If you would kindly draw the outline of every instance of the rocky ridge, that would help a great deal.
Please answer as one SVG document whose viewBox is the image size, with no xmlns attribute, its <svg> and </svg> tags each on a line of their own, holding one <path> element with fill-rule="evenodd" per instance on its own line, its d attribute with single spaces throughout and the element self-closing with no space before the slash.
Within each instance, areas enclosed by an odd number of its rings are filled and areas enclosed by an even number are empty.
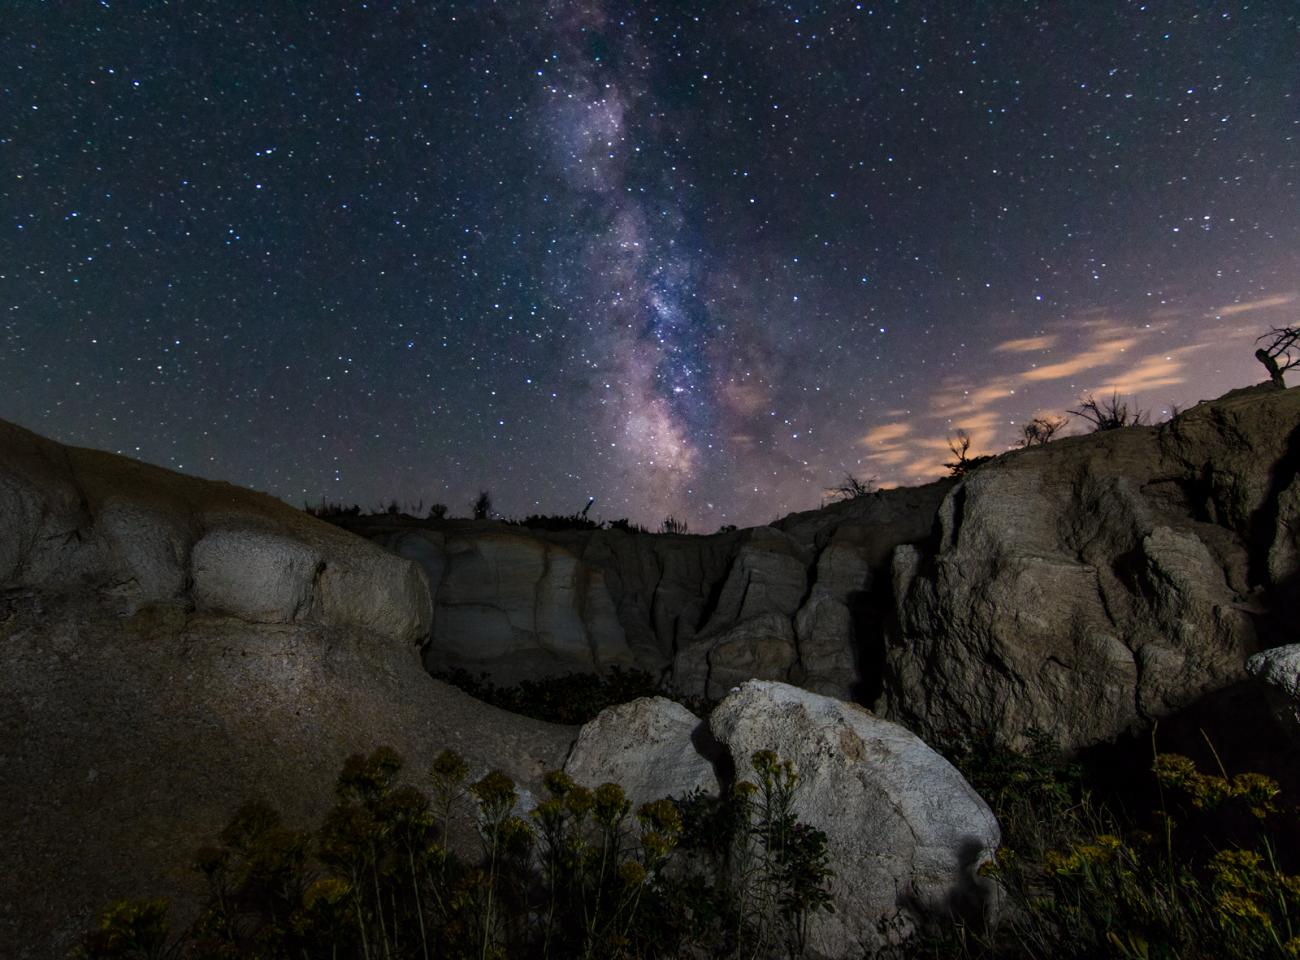
<svg viewBox="0 0 1300 960">
<path fill-rule="evenodd" d="M 679 694 L 716 700 L 745 678 L 778 680 L 869 706 L 937 743 L 969 731 L 991 731 L 1013 745 L 1032 727 L 1048 731 L 1067 749 L 1100 743 L 1184 709 L 1207 694 L 1246 681 L 1246 658 L 1292 637 L 1284 611 L 1296 598 L 1300 563 L 1300 392 L 1263 385 L 1198 405 L 1166 423 L 1069 438 L 1003 455 L 969 473 L 920 487 L 881 491 L 756 528 L 700 537 L 637 535 L 618 530 L 549 532 L 502 524 L 361 518 L 349 527 L 424 565 L 433 592 L 434 624 L 426 659 L 433 667 L 459 666 L 506 683 L 534 673 L 636 666 L 658 675 Z"/>
</svg>

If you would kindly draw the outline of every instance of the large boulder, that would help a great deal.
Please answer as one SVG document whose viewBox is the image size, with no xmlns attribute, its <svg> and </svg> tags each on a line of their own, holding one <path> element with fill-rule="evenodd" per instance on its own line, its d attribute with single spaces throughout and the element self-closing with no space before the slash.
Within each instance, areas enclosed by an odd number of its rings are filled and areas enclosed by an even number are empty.
<svg viewBox="0 0 1300 960">
<path fill-rule="evenodd" d="M 706 724 L 683 706 L 663 697 L 649 697 L 607 708 L 582 727 L 563 768 L 578 783 L 593 788 L 609 781 L 621 785 L 634 806 L 663 797 L 681 797 L 698 790 L 717 796 L 720 782 L 713 761 L 719 751 Z"/>
<path fill-rule="evenodd" d="M 1274 716 L 1290 736 L 1295 747 L 1300 748 L 1300 644 L 1292 644 L 1269 649 L 1253 656 L 1247 661 L 1247 670 L 1262 686 Z"/>
<path fill-rule="evenodd" d="M 402 645 L 419 646 L 428 635 L 432 619 L 431 593 L 420 567 L 266 495 L 184 475 L 107 453 L 64 446 L 0 421 L 0 585 L 93 593 L 119 601 L 127 613 L 152 602 L 173 601 L 258 622 L 313 622 L 324 626 L 364 628 Z"/>
<path fill-rule="evenodd" d="M 193 595 L 196 606 L 201 610 L 224 612 L 252 622 L 289 623 L 310 611 L 323 561 L 320 554 L 301 541 L 253 529 L 218 529 L 208 532 L 194 547 L 192 555 Z"/>
<path fill-rule="evenodd" d="M 716 707 L 708 720 L 713 734 L 732 754 L 738 779 L 754 778 L 751 757 L 758 750 L 773 750 L 783 759 L 793 761 L 800 777 L 794 807 L 799 818 L 826 833 L 831 866 L 834 913 L 817 915 L 811 931 L 811 946 L 823 957 L 856 957 L 908 936 L 925 918 L 955 914 L 990 920 L 998 905 L 999 888 L 979 876 L 979 868 L 992 856 L 1000 841 L 1000 831 L 992 812 L 956 769 L 912 733 L 861 708 L 778 682 L 748 681 Z"/>
</svg>

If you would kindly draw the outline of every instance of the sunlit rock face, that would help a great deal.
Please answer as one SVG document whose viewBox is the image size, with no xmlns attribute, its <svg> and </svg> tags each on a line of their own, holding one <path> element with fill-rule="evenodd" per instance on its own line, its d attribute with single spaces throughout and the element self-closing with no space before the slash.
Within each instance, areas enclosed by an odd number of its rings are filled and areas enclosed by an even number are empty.
<svg viewBox="0 0 1300 960">
<path fill-rule="evenodd" d="M 1247 657 L 1278 638 L 1278 613 L 1295 593 L 1296 453 L 1300 440 L 1300 391 L 1258 389 L 1197 406 L 1169 423 L 1072 438 L 1004 457 L 976 471 L 947 495 L 939 511 L 933 541 L 896 551 L 893 574 L 898 631 L 889 638 L 884 675 L 884 710 L 927 737 L 939 741 L 965 730 L 992 730 L 1014 743 L 1032 728 L 1048 731 L 1067 747 L 1086 746 L 1148 724 L 1244 678 Z"/>
</svg>

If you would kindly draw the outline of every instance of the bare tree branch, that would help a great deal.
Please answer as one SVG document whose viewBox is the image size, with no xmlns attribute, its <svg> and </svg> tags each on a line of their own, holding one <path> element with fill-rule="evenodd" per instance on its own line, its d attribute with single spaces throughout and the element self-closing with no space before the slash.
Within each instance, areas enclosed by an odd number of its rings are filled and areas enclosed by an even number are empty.
<svg viewBox="0 0 1300 960">
<path fill-rule="evenodd" d="M 1256 342 L 1268 340 L 1266 345 L 1256 350 L 1255 357 L 1265 366 L 1273 383 L 1285 388 L 1284 372 L 1300 364 L 1300 355 L 1294 357 L 1291 351 L 1297 350 L 1297 341 L 1300 341 L 1300 327 L 1278 327 L 1257 338 Z"/>
<path fill-rule="evenodd" d="M 1068 424 L 1068 419 L 1064 417 L 1049 416 L 1034 419 L 1023 425 L 1022 430 L 1022 438 L 1018 441 L 1018 445 L 1024 447 L 1035 445 L 1042 445 L 1051 441 L 1056 434 Z"/>
<path fill-rule="evenodd" d="M 1098 401 L 1090 393 L 1080 399 L 1080 408 L 1068 411 L 1072 415 L 1078 416 L 1093 424 L 1094 433 L 1147 423 L 1147 412 L 1135 409 L 1131 414 L 1127 402 L 1121 401 L 1116 392 L 1109 400 Z"/>
</svg>

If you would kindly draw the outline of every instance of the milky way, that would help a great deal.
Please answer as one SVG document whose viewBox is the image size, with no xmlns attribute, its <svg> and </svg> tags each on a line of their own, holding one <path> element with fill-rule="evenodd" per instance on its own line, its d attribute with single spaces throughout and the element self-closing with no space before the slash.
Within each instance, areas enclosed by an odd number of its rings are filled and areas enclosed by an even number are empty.
<svg viewBox="0 0 1300 960">
<path fill-rule="evenodd" d="M 457 515 L 485 488 L 502 516 L 573 512 L 595 497 L 591 515 L 656 525 L 670 514 L 705 532 L 817 506 L 847 474 L 897 485 L 942 476 L 951 436 L 966 430 L 977 453 L 1007 449 L 1030 417 L 1064 412 L 1085 395 L 1121 394 L 1154 417 L 1265 377 L 1252 341 L 1274 325 L 1294 323 L 1300 286 L 1300 70 L 1292 4 L 1054 4 L 521 2 L 9 4 L 0 34 L 0 416 L 51 436 L 305 501 L 447 503 Z"/>
</svg>

